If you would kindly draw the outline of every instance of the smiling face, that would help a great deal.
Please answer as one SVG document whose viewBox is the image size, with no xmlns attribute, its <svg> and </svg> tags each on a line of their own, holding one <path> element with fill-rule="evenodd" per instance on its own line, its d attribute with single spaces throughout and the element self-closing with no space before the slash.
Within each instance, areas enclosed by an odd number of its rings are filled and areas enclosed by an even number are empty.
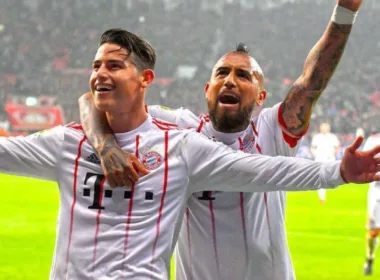
<svg viewBox="0 0 380 280">
<path fill-rule="evenodd" d="M 251 57 L 243 53 L 233 52 L 224 56 L 218 61 L 213 70 L 211 78 L 205 89 L 209 112 L 211 120 L 215 129 L 221 132 L 234 132 L 243 131 L 249 125 L 250 117 L 255 106 L 259 106 L 263 104 L 266 96 L 266 92 L 263 88 L 263 75 L 260 68 L 255 60 Z"/>
<path fill-rule="evenodd" d="M 131 109 L 129 108 L 143 102 L 144 98 L 143 89 L 144 91 L 144 71 L 139 71 L 133 63 L 130 55 L 127 50 L 122 48 L 118 44 L 105 43 L 99 47 L 93 62 L 93 68 L 90 80 L 90 88 L 93 94 L 96 107 L 101 111 L 114 112 L 121 112 Z"/>
</svg>

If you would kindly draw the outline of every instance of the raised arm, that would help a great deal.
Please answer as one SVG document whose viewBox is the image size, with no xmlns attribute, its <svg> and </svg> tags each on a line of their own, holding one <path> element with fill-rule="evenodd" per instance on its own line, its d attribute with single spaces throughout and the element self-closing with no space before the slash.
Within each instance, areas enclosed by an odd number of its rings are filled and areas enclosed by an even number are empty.
<svg viewBox="0 0 380 280">
<path fill-rule="evenodd" d="M 78 101 L 79 103 L 81 124 L 88 140 L 97 152 L 99 156 L 104 174 L 111 187 L 115 187 L 129 185 L 136 182 L 139 178 L 139 174 L 147 174 L 148 172 L 135 156 L 121 149 L 108 124 L 105 114 L 96 108 L 93 99 L 92 94 L 89 92 L 80 97 Z"/>
<path fill-rule="evenodd" d="M 257 154 L 245 154 L 239 151 L 235 151 L 219 143 L 215 143 L 201 135 L 191 132 L 183 143 L 183 157 L 188 166 L 191 192 L 209 190 L 255 192 L 262 192 L 282 190 L 286 191 L 313 190 L 321 188 L 332 188 L 347 182 L 364 183 L 380 179 L 380 175 L 375 174 L 380 171 L 380 158 L 374 158 L 380 151 L 380 145 L 367 152 L 357 151 L 363 140 L 361 136 L 351 146 L 347 148 L 342 161 L 338 161 L 321 163 L 299 158 L 262 156 Z"/>
<path fill-rule="evenodd" d="M 286 125 L 287 132 L 294 136 L 302 135 L 308 128 L 313 107 L 330 80 L 342 56 L 352 28 L 352 24 L 355 18 L 356 14 L 363 0 L 337 0 L 338 5 L 335 10 L 333 16 L 321 38 L 312 49 L 306 59 L 304 66 L 303 72 L 299 78 L 295 81 L 282 104 L 282 115 Z"/>
</svg>

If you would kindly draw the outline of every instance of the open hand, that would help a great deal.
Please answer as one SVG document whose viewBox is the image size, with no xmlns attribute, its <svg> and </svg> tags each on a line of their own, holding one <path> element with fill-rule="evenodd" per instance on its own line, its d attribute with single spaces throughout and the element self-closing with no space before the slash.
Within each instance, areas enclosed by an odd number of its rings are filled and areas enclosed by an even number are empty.
<svg viewBox="0 0 380 280">
<path fill-rule="evenodd" d="M 348 183 L 366 183 L 374 181 L 380 181 L 380 175 L 375 174 L 380 172 L 380 157 L 374 157 L 380 153 L 380 146 L 377 146 L 370 150 L 366 151 L 358 151 L 358 149 L 362 143 L 364 139 L 361 135 L 345 150 L 342 160 L 340 169 L 342 178 Z"/>
</svg>

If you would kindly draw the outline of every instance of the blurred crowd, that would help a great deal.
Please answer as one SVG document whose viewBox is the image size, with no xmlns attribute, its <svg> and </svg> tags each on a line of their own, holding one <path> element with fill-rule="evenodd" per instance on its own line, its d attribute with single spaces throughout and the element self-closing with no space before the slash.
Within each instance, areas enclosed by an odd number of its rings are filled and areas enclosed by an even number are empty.
<svg viewBox="0 0 380 280">
<path fill-rule="evenodd" d="M 212 67 L 219 57 L 234 48 L 239 41 L 246 43 L 264 71 L 266 80 L 265 86 L 268 92 L 267 107 L 280 101 L 284 98 L 292 83 L 301 73 L 306 56 L 322 34 L 330 18 L 335 2 L 330 0 L 258 0 L 252 1 L 212 0 L 99 0 L 95 1 L 75 0 L 2 0 L 0 7 L 0 99 L 5 100 L 20 96 L 55 96 L 57 103 L 63 106 L 67 123 L 79 119 L 77 101 L 80 94 L 88 90 L 88 80 L 91 70 L 91 64 L 100 34 L 108 28 L 119 27 L 127 29 L 144 37 L 156 48 L 158 60 L 156 69 L 157 81 L 148 92 L 148 104 L 161 104 L 172 107 L 186 106 L 198 113 L 206 110 L 203 94 L 203 86 L 210 76 Z M 380 130 L 379 111 L 380 103 L 380 56 L 379 2 L 367 0 L 361 9 L 342 60 L 331 82 L 316 106 L 313 115 L 313 131 L 322 120 L 329 122 L 334 132 L 344 134 L 354 133 L 357 127 L 363 127 L 368 134 Z M 6 118 L 3 108 L 0 108 L 0 122 Z"/>
</svg>

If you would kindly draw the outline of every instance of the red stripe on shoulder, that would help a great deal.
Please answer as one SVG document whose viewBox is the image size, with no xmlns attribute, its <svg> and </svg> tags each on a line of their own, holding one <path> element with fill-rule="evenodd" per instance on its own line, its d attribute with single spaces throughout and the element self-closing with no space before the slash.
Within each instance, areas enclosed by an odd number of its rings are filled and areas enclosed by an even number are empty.
<svg viewBox="0 0 380 280">
<path fill-rule="evenodd" d="M 209 114 L 200 114 L 199 117 L 201 119 L 205 121 L 205 122 L 209 122 L 210 121 L 210 117 Z"/>
<path fill-rule="evenodd" d="M 83 130 L 83 129 L 82 125 L 76 122 L 72 122 L 68 124 L 67 123 L 66 127 L 71 128 L 78 130 L 84 131 Z"/>
<path fill-rule="evenodd" d="M 292 148 L 294 148 L 297 144 L 300 139 L 307 133 L 308 129 L 308 128 L 299 136 L 293 136 L 289 134 L 284 131 L 286 128 L 286 130 L 288 129 L 282 114 L 282 109 L 283 103 L 282 103 L 279 108 L 278 113 L 278 122 L 283 131 L 282 130 L 283 137 L 286 143 Z"/>
<path fill-rule="evenodd" d="M 152 123 L 156 125 L 158 129 L 165 131 L 179 129 L 177 125 L 172 124 L 168 123 L 166 124 L 153 118 Z"/>
<path fill-rule="evenodd" d="M 171 127 L 179 128 L 177 127 L 179 126 L 173 123 L 166 122 L 162 120 L 156 119 L 153 120 L 157 122 L 157 123 Z"/>
</svg>

